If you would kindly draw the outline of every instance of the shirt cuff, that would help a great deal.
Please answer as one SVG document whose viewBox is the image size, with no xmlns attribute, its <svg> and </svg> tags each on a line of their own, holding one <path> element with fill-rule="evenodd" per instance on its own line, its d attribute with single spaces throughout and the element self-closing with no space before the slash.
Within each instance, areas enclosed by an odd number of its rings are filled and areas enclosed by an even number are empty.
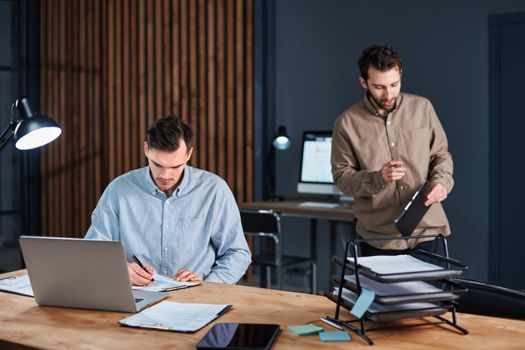
<svg viewBox="0 0 525 350">
<path fill-rule="evenodd" d="M 374 171 L 372 175 L 375 189 L 375 193 L 378 193 L 382 191 L 386 188 L 387 185 L 382 176 L 380 171 Z"/>
<path fill-rule="evenodd" d="M 435 177 L 430 180 L 431 183 L 438 183 L 442 185 L 447 191 L 447 193 L 450 193 L 453 185 L 445 178 L 439 177 Z"/>
</svg>

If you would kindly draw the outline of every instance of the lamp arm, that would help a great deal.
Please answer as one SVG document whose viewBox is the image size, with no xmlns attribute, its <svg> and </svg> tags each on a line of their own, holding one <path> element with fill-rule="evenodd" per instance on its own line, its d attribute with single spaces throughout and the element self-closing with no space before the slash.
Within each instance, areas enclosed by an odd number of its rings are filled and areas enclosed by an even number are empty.
<svg viewBox="0 0 525 350">
<path fill-rule="evenodd" d="M 9 142 L 13 136 L 15 130 L 18 123 L 18 121 L 11 120 L 10 124 L 5 129 L 0 136 L 0 154 L 2 151 Z"/>
</svg>

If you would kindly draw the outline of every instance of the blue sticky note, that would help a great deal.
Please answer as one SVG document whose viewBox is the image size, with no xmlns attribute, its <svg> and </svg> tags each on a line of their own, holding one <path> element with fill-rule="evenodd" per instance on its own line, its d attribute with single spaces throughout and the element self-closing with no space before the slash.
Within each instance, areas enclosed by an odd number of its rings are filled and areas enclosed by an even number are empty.
<svg viewBox="0 0 525 350">
<path fill-rule="evenodd" d="M 317 334 L 325 330 L 321 327 L 316 326 L 311 324 L 306 324 L 308 325 L 288 326 L 288 330 L 298 336 L 311 335 Z"/>
<path fill-rule="evenodd" d="M 321 341 L 328 342 L 347 341 L 351 341 L 351 337 L 350 336 L 347 332 L 341 331 L 336 331 L 332 332 L 323 332 L 319 333 L 319 334 Z"/>
<path fill-rule="evenodd" d="M 356 301 L 356 302 L 350 312 L 353 315 L 358 318 L 361 318 L 368 309 L 373 302 L 375 297 L 375 293 L 372 291 L 365 288 L 361 288 L 362 290 L 361 294 Z"/>
</svg>

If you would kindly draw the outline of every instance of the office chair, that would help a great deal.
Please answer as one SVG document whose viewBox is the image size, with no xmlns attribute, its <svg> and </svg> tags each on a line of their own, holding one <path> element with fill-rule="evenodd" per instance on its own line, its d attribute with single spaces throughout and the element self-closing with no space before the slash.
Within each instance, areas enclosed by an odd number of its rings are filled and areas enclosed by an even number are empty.
<svg viewBox="0 0 525 350">
<path fill-rule="evenodd" d="M 280 216 L 272 210 L 240 210 L 241 218 L 244 231 L 247 236 L 263 238 L 270 238 L 274 246 L 274 252 L 272 253 L 265 250 L 259 254 L 252 255 L 252 264 L 265 268 L 266 274 L 266 287 L 271 288 L 271 273 L 272 267 L 276 272 L 277 288 L 282 290 L 282 282 L 283 268 L 292 264 L 309 263 L 311 267 L 311 290 L 312 294 L 316 294 L 316 262 L 308 258 L 285 255 L 282 254 L 282 242 Z"/>
<path fill-rule="evenodd" d="M 525 292 L 479 281 L 460 278 L 456 278 L 452 280 L 468 290 L 458 301 L 460 305 L 459 312 L 506 318 L 518 319 L 525 320 Z"/>
</svg>

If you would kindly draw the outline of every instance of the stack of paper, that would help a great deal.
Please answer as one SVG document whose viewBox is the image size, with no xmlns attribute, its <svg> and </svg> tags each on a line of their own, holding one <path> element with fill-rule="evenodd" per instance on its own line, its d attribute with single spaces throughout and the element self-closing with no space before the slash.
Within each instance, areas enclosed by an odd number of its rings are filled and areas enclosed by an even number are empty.
<svg viewBox="0 0 525 350">
<path fill-rule="evenodd" d="M 358 258 L 359 265 L 365 267 L 378 274 L 412 273 L 419 272 L 427 272 L 431 271 L 442 270 L 444 267 L 422 261 L 410 255 L 403 254 L 399 255 L 387 256 L 382 255 L 363 257 Z M 350 262 L 354 262 L 354 258 L 348 258 Z"/>
</svg>

